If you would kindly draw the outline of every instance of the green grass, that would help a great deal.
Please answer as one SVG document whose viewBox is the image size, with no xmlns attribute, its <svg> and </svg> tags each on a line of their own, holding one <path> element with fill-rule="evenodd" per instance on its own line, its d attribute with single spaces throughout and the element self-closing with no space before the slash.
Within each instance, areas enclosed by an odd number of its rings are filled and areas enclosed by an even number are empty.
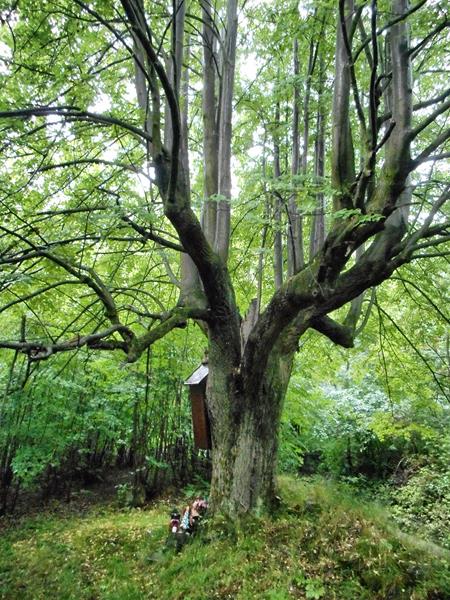
<svg viewBox="0 0 450 600">
<path fill-rule="evenodd" d="M 168 514 L 172 504 L 162 500 L 150 509 L 121 511 L 113 507 L 65 517 L 48 514 L 24 520 L 21 524 L 5 530 L 0 541 L 0 598 L 7 600 L 55 599 L 60 600 L 134 600 L 149 599 L 172 600 L 253 599 L 282 600 L 290 598 L 321 598 L 325 600 L 400 599 L 450 599 L 450 555 L 435 545 L 405 535 L 395 529 L 384 510 L 373 505 L 363 504 L 337 486 L 321 481 L 314 482 L 284 478 L 281 482 L 284 504 L 279 516 L 274 520 L 252 519 L 238 528 L 225 523 L 216 523 L 204 534 L 208 541 L 199 537 L 177 554 L 165 548 Z"/>
</svg>

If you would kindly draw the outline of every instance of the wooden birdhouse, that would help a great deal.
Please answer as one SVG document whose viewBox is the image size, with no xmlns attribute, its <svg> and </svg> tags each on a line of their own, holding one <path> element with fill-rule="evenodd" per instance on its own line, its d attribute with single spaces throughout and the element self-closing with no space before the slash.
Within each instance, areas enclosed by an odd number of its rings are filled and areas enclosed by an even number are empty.
<svg viewBox="0 0 450 600">
<path fill-rule="evenodd" d="M 207 363 L 202 363 L 190 376 L 184 383 L 189 387 L 191 406 L 194 440 L 195 446 L 200 449 L 212 449 L 210 427 L 210 422 L 206 402 L 206 384 L 209 370 Z"/>
</svg>

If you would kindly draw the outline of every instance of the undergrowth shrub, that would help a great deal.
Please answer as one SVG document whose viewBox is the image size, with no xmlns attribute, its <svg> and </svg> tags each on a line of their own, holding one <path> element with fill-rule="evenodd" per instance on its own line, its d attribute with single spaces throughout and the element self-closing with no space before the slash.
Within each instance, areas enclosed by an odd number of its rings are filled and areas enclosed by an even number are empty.
<svg viewBox="0 0 450 600">
<path fill-rule="evenodd" d="M 420 531 L 432 540 L 450 549 L 450 436 L 448 436 L 430 450 L 429 463 L 419 467 L 403 486 L 392 488 L 391 492 L 392 512 L 400 526 L 410 531 Z"/>
</svg>

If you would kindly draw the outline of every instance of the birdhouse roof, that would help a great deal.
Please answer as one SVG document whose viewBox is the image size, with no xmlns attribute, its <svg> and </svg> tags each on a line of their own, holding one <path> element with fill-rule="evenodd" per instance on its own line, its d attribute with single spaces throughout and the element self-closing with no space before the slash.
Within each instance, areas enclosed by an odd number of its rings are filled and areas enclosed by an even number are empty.
<svg viewBox="0 0 450 600">
<path fill-rule="evenodd" d="M 201 364 L 189 377 L 184 383 L 186 385 L 197 385 L 203 381 L 208 375 L 209 369 L 207 364 Z"/>
</svg>

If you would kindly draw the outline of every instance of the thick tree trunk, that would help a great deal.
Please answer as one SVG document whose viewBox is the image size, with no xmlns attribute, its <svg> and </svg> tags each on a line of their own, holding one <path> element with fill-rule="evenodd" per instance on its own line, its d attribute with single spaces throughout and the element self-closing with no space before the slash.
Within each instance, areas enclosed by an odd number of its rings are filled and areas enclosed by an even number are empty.
<svg viewBox="0 0 450 600">
<path fill-rule="evenodd" d="M 248 390 L 238 369 L 233 368 L 232 361 L 226 360 L 220 352 L 216 355 L 212 349 L 209 364 L 210 368 L 207 393 L 213 433 L 213 467 L 211 487 L 211 502 L 214 512 L 222 512 L 228 515 L 237 515 L 247 513 L 252 510 L 270 510 L 274 504 L 276 493 L 276 463 L 278 443 L 278 432 L 282 407 L 292 366 L 292 356 L 284 357 L 277 352 L 272 353 L 266 373 L 258 385 Z"/>
</svg>

